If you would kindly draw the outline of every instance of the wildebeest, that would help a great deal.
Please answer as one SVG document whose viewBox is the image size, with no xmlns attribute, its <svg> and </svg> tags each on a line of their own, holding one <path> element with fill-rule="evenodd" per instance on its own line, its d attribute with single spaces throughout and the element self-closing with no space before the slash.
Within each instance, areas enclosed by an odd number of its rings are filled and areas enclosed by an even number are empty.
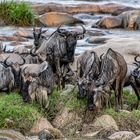
<svg viewBox="0 0 140 140">
<path fill-rule="evenodd" d="M 91 51 L 86 51 L 81 55 L 80 56 L 77 61 L 77 69 L 78 77 L 77 82 L 79 91 L 78 94 L 78 96 L 76 97 L 80 98 L 84 98 L 86 94 L 86 89 L 87 85 L 86 81 L 88 80 L 92 80 L 97 78 L 99 74 L 100 70 L 100 60 L 96 53 L 97 52 Z"/>
<path fill-rule="evenodd" d="M 7 67 L 11 67 L 11 70 L 14 75 L 14 87 L 15 89 L 19 89 L 21 85 L 21 71 L 20 66 L 24 64 L 25 64 L 25 60 L 26 59 L 22 58 L 23 59 L 23 63 L 21 63 L 15 62 L 17 63 L 10 62 L 8 65 L 8 61 L 9 57 L 7 57 L 4 62 L 4 63 Z"/>
<path fill-rule="evenodd" d="M 4 62 L 0 62 L 0 91 L 5 91 L 9 92 L 13 89 L 14 85 L 14 76 L 10 67 L 7 67 Z"/>
<path fill-rule="evenodd" d="M 102 90 L 102 94 L 98 94 L 100 90 L 100 88 L 104 86 L 104 88 L 109 87 L 106 89 L 112 89 L 112 87 L 115 91 L 115 109 L 118 110 L 119 108 L 119 106 L 120 104 L 122 109 L 122 92 L 124 84 L 127 71 L 127 66 L 126 62 L 121 54 L 115 51 L 110 48 L 107 51 L 107 52 L 103 58 L 101 65 L 100 72 L 99 76 L 98 76 L 97 80 L 89 85 L 92 87 L 96 87 L 94 88 L 90 88 L 89 86 L 88 94 L 90 97 L 90 104 L 88 104 L 89 109 L 92 110 L 96 107 L 98 107 L 98 101 L 96 102 L 97 104 L 95 104 L 95 97 L 96 97 L 100 95 L 104 94 L 104 90 Z M 101 99 L 99 97 L 97 98 Z M 100 97 L 102 97 L 101 95 Z"/>
<path fill-rule="evenodd" d="M 22 82 L 21 92 L 23 95 L 23 99 L 27 101 L 29 96 L 27 90 L 28 92 L 27 88 L 28 90 L 28 84 L 26 84 L 26 77 L 30 77 L 28 76 L 34 77 L 38 77 L 39 80 L 38 83 L 40 85 L 43 87 L 46 87 L 47 91 L 47 93 L 49 96 L 52 92 L 55 85 L 53 72 L 51 67 L 47 61 L 45 61 L 40 64 L 24 64 L 22 67 L 21 65 L 22 77 L 24 77 L 22 81 L 23 83 Z"/>
<path fill-rule="evenodd" d="M 49 104 L 49 96 L 47 92 L 47 88 L 40 85 L 38 80 L 40 79 L 37 78 L 32 78 L 32 81 L 29 85 L 29 86 L 28 90 L 30 99 L 33 103 L 33 101 L 37 101 L 41 106 L 47 108 Z"/>
<path fill-rule="evenodd" d="M 86 31 L 84 27 L 82 26 L 83 31 L 80 33 L 75 32 L 73 31 L 69 31 L 65 29 L 60 29 L 60 27 L 53 33 L 52 34 L 48 39 L 43 40 L 43 41 L 40 47 L 36 50 L 32 49 L 32 51 L 31 51 L 33 55 L 38 55 L 41 60 L 46 60 L 52 65 L 53 71 L 57 74 L 59 81 L 59 86 L 62 81 L 62 77 L 61 66 L 64 65 L 65 65 L 68 71 L 70 71 L 69 63 L 74 61 L 74 55 L 77 42 L 77 40 L 83 38 L 84 34 Z"/>
</svg>

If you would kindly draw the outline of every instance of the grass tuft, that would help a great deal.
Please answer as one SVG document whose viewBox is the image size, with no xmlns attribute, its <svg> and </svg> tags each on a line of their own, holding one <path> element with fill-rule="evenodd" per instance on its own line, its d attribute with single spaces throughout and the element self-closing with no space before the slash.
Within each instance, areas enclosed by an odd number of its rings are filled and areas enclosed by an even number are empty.
<svg viewBox="0 0 140 140">
<path fill-rule="evenodd" d="M 9 25 L 9 24 L 21 26 L 27 26 L 32 25 L 34 18 L 34 14 L 32 10 L 31 9 L 30 5 L 24 2 L 22 2 L 18 3 L 13 1 L 9 1 L 3 0 L 5 1 L 1 1 L 0 4 L 0 17 L 3 21 L 4 20 L 5 23 Z"/>
<path fill-rule="evenodd" d="M 15 129 L 20 131 L 24 133 L 28 131 L 32 126 L 35 121 L 43 115 L 39 110 L 40 110 L 40 106 L 36 104 L 29 104 L 23 103 L 21 96 L 16 93 L 11 93 L 10 95 L 6 95 L 0 96 L 0 128 L 2 129 L 6 129 L 6 128 L 10 129 Z"/>
</svg>

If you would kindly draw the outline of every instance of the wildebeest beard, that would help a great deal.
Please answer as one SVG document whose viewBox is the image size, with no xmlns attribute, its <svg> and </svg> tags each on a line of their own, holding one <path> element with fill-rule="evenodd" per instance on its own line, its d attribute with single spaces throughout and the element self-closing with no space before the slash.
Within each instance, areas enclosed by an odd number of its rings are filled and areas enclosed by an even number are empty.
<svg viewBox="0 0 140 140">
<path fill-rule="evenodd" d="M 12 71 L 14 75 L 14 80 L 15 78 L 14 84 L 15 88 L 19 88 L 21 85 L 21 74 L 20 76 L 21 70 L 17 71 L 13 69 L 12 70 Z"/>
<path fill-rule="evenodd" d="M 29 102 L 30 100 L 29 93 L 28 92 L 28 88 L 30 84 L 30 81 L 27 81 L 22 83 L 23 84 L 22 87 L 21 91 L 24 103 L 25 102 Z"/>
</svg>

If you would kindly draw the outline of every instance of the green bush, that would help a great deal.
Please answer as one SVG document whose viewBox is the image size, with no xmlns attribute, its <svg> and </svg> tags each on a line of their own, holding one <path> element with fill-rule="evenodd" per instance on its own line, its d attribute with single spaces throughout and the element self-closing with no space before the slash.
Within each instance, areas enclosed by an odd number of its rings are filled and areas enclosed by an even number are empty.
<svg viewBox="0 0 140 140">
<path fill-rule="evenodd" d="M 32 12 L 30 5 L 24 2 L 22 2 L 18 3 L 13 1 L 5 1 L 5 0 L 1 2 L 0 5 L 0 18 L 7 24 L 17 25 L 21 26 L 25 26 L 32 25 L 34 19 L 34 15 L 33 10 Z"/>
<path fill-rule="evenodd" d="M 27 132 L 32 126 L 35 121 L 36 120 L 40 117 L 43 116 L 40 110 L 40 106 L 36 104 L 30 104 L 24 103 L 20 95 L 16 93 L 10 93 L 10 95 L 6 95 L 0 96 L 0 128 L 3 129 L 9 129 L 9 128 L 18 130 L 24 133 L 25 132 Z M 10 122 L 8 121 L 6 120 L 10 120 Z"/>
</svg>

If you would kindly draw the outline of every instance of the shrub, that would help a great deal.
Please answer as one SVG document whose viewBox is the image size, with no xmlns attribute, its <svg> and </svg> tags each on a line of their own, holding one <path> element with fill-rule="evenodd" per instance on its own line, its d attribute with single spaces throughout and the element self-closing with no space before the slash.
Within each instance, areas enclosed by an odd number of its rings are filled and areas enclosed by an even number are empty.
<svg viewBox="0 0 140 140">
<path fill-rule="evenodd" d="M 18 2 L 10 1 L 5 1 L 5 0 L 1 2 L 0 5 L 0 18 L 7 24 L 17 25 L 21 26 L 25 26 L 32 25 L 34 18 L 34 14 L 29 5 L 30 4 L 28 4 L 24 2 L 16 3 Z"/>
</svg>

